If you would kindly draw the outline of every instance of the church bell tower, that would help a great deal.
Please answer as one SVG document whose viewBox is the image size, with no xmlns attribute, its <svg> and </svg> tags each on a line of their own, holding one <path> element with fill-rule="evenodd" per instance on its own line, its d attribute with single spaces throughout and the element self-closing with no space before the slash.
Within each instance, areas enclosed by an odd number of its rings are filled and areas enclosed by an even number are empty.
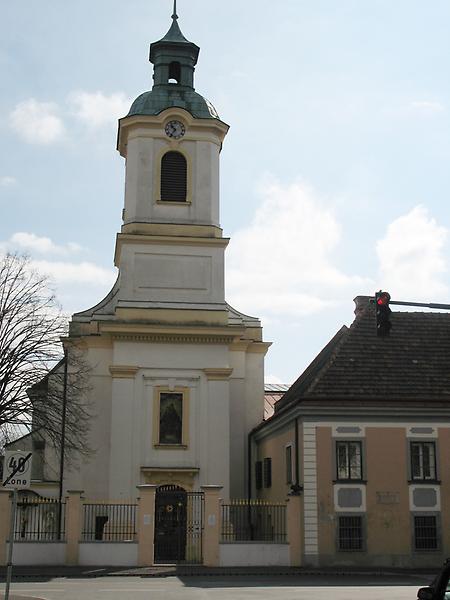
<svg viewBox="0 0 450 600">
<path fill-rule="evenodd" d="M 200 322 L 212 324 L 226 324 L 227 316 L 224 294 L 224 250 L 229 241 L 222 237 L 219 221 L 219 155 L 228 127 L 219 117 L 213 106 L 194 90 L 194 71 L 200 49 L 182 35 L 174 12 L 171 27 L 165 36 L 150 46 L 150 60 L 154 65 L 153 88 L 136 99 L 126 117 L 119 121 L 118 149 L 126 161 L 125 203 L 122 229 L 117 240 L 115 263 L 121 272 L 119 310 L 152 320 L 174 322 Z"/>
<path fill-rule="evenodd" d="M 263 393 L 264 357 L 269 345 L 263 341 L 260 321 L 239 312 L 226 304 L 224 286 L 224 253 L 229 241 L 223 236 L 219 216 L 219 157 L 228 128 L 212 105 L 194 89 L 194 74 L 200 49 L 182 35 L 175 9 L 167 35 L 150 45 L 150 62 L 154 65 L 153 88 L 135 99 L 127 116 L 119 120 L 118 149 L 126 161 L 125 196 L 121 229 L 117 236 L 115 254 L 118 278 L 112 290 L 97 306 L 72 316 L 70 338 L 84 341 L 92 368 L 92 402 L 101 416 L 92 429 L 102 442 L 90 465 L 73 484 L 90 491 L 90 497 L 129 498 L 135 496 L 138 484 L 176 485 L 184 489 L 196 489 L 205 484 L 223 485 L 222 497 L 242 497 L 246 494 L 247 435 L 263 418 Z M 94 482 L 92 474 L 106 473 L 103 480 Z"/>
</svg>

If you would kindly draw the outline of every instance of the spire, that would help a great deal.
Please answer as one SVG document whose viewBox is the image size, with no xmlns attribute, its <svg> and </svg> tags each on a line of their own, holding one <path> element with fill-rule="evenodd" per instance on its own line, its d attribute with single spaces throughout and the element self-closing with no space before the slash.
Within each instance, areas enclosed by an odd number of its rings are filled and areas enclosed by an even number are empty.
<svg viewBox="0 0 450 600">
<path fill-rule="evenodd" d="M 158 41 L 151 44 L 150 49 L 150 61 L 155 65 L 154 72 L 154 85 L 173 85 L 174 80 L 178 85 L 187 87 L 194 88 L 193 78 L 195 66 L 197 62 L 199 51 L 198 46 L 186 39 L 182 33 L 178 24 L 177 5 L 177 0 L 174 0 L 173 7 L 172 22 L 171 26 L 165 36 Z"/>
</svg>

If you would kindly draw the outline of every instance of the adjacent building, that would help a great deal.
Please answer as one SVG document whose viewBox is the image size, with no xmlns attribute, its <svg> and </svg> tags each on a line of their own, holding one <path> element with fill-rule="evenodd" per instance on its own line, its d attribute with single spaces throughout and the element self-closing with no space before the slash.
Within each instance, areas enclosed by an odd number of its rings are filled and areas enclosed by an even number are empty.
<svg viewBox="0 0 450 600">
<path fill-rule="evenodd" d="M 377 336 L 374 304 L 370 297 L 356 297 L 356 318 L 350 328 L 342 327 L 276 405 L 274 415 L 252 431 L 252 492 L 254 496 L 269 500 L 283 500 L 291 493 L 301 493 L 303 501 L 303 517 L 298 526 L 302 532 L 304 565 L 374 565 L 403 566 L 435 564 L 450 554 L 450 318 L 449 314 L 397 312 L 391 314 L 392 329 L 389 336 Z"/>
</svg>

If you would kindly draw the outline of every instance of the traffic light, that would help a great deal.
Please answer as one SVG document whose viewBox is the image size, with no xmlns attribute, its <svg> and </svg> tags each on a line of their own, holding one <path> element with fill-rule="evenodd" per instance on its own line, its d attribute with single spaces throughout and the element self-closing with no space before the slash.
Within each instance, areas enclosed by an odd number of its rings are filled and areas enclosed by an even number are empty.
<svg viewBox="0 0 450 600">
<path fill-rule="evenodd" d="M 390 294 L 386 292 L 380 291 L 375 293 L 376 316 L 377 335 L 382 336 L 390 335 L 389 334 L 392 325 L 390 321 L 390 317 L 391 311 L 389 307 L 390 298 Z"/>
</svg>

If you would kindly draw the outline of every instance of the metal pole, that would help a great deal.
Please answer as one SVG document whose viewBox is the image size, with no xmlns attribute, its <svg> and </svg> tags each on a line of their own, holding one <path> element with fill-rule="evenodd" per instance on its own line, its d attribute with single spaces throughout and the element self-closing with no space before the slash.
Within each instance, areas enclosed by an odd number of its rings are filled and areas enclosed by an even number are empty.
<svg viewBox="0 0 450 600">
<path fill-rule="evenodd" d="M 67 398 L 68 376 L 68 350 L 66 346 L 64 350 L 64 368 L 63 391 L 62 425 L 61 432 L 60 457 L 59 482 L 59 503 L 58 526 L 58 539 L 61 539 L 62 521 L 62 502 L 63 488 L 64 466 L 65 444 L 66 417 L 67 409 Z"/>
<path fill-rule="evenodd" d="M 14 488 L 13 493 L 13 500 L 11 512 L 9 542 L 8 552 L 7 571 L 6 586 L 4 600 L 9 600 L 9 594 L 11 581 L 12 571 L 12 564 L 13 550 L 15 527 L 16 514 L 17 500 L 17 490 L 18 489 Z"/>
</svg>

